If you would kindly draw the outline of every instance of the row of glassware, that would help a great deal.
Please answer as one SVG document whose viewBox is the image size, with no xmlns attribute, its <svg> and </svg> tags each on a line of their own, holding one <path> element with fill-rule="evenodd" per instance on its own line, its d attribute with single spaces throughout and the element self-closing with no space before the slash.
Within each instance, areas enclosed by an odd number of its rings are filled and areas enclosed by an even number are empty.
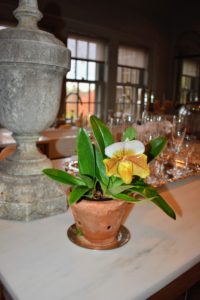
<svg viewBox="0 0 200 300">
<path fill-rule="evenodd" d="M 146 114 L 143 118 L 141 124 L 135 123 L 133 119 L 129 118 L 120 118 L 120 121 L 116 119 L 114 120 L 111 119 L 108 123 L 109 128 L 114 135 L 117 141 L 121 141 L 121 135 L 127 127 L 132 126 L 136 128 L 137 132 L 137 138 L 145 144 L 157 136 L 165 136 L 169 139 L 164 150 L 154 162 L 152 162 L 150 166 L 151 170 L 151 176 L 147 179 L 149 184 L 150 183 L 157 186 L 170 181 L 185 177 L 194 174 L 199 173 L 200 169 L 200 143 L 195 137 L 188 134 L 184 116 L 174 116 L 150 114 Z"/>
</svg>

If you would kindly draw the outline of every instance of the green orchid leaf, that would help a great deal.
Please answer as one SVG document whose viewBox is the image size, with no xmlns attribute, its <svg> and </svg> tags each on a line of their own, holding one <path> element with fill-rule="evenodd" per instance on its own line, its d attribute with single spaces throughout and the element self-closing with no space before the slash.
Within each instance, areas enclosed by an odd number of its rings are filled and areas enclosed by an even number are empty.
<svg viewBox="0 0 200 300">
<path fill-rule="evenodd" d="M 134 185 L 130 190 L 130 192 L 135 193 L 142 194 L 140 195 L 145 196 L 145 191 L 144 193 L 145 189 L 145 186 L 136 186 Z"/>
<path fill-rule="evenodd" d="M 138 176 L 134 176 L 134 180 L 133 178 L 134 182 L 134 186 L 149 186 L 144 180 L 144 179 Z"/>
<path fill-rule="evenodd" d="M 145 183 L 142 184 L 144 185 L 139 185 L 135 186 L 134 184 L 134 187 L 129 190 L 134 193 L 138 193 L 140 195 L 145 199 L 149 199 L 169 216 L 174 219 L 176 219 L 176 216 L 174 211 L 162 197 L 160 196 L 155 188 Z M 141 183 L 143 182 L 139 180 L 138 183 L 141 182 Z"/>
<path fill-rule="evenodd" d="M 136 134 L 136 129 L 132 127 L 130 127 L 126 129 L 122 136 L 122 141 L 124 141 L 128 139 L 130 141 L 136 138 L 137 132 Z"/>
<path fill-rule="evenodd" d="M 109 188 L 108 191 L 109 193 L 114 194 L 118 194 L 131 189 L 133 186 L 131 185 L 120 185 L 122 186 L 117 186 Z"/>
<path fill-rule="evenodd" d="M 104 197 L 105 197 L 109 198 L 110 194 L 108 191 L 107 186 L 108 185 L 106 185 L 101 182 L 99 182 L 101 189 L 103 192 Z"/>
<path fill-rule="evenodd" d="M 155 205 L 156 205 L 167 214 L 167 215 L 175 220 L 176 220 L 176 215 L 174 211 L 162 197 L 158 194 L 157 195 L 152 201 Z"/>
<path fill-rule="evenodd" d="M 84 128 L 81 128 L 79 131 L 77 139 L 77 145 L 78 165 L 80 174 L 85 175 L 91 176 L 93 179 L 95 176 L 95 159 L 94 152 L 93 148 L 92 143 L 87 132 Z"/>
<path fill-rule="evenodd" d="M 86 175 L 79 174 L 78 176 L 80 177 L 87 187 L 92 189 L 92 187 L 93 189 L 95 185 L 95 181 L 88 176 Z"/>
<path fill-rule="evenodd" d="M 169 216 L 174 219 L 176 219 L 176 215 L 174 211 L 169 205 L 158 193 L 156 189 L 150 186 L 145 188 L 145 196 L 148 197 L 153 197 L 153 198 L 152 202 L 156 205 L 162 210 Z"/>
<path fill-rule="evenodd" d="M 114 139 L 111 133 L 108 128 L 100 119 L 93 115 L 93 116 L 90 117 L 90 123 L 94 136 L 102 154 L 103 158 L 105 158 L 105 148 L 113 143 L 114 143 Z"/>
<path fill-rule="evenodd" d="M 116 194 L 111 195 L 115 198 L 123 200 L 129 202 L 134 203 L 138 203 L 144 200 L 140 200 L 126 194 L 120 193 Z"/>
<path fill-rule="evenodd" d="M 110 182 L 109 187 L 112 188 L 119 186 L 125 183 L 123 181 L 121 178 L 115 176 L 111 176 L 110 178 Z"/>
<path fill-rule="evenodd" d="M 167 142 L 167 138 L 165 137 L 157 137 L 151 141 L 146 145 L 145 154 L 146 154 L 148 158 L 148 162 L 149 162 L 155 158 L 161 153 L 165 146 Z"/>
<path fill-rule="evenodd" d="M 74 187 L 71 193 L 70 193 L 68 201 L 69 205 L 73 205 L 75 203 L 79 200 L 81 199 L 81 197 L 85 195 L 90 189 L 88 187 L 84 186 L 77 186 L 75 187 Z"/>
<path fill-rule="evenodd" d="M 98 149 L 98 148 L 94 146 L 95 157 L 96 161 L 96 175 L 97 179 L 105 185 L 107 186 L 109 183 L 109 178 L 106 174 L 106 170 L 105 165 L 103 162 L 103 158 L 101 153 Z"/>
<path fill-rule="evenodd" d="M 57 169 L 45 169 L 41 171 L 50 178 L 56 181 L 61 183 L 70 185 L 74 186 L 79 185 L 85 185 L 85 183 L 80 179 L 69 174 L 64 171 Z"/>
</svg>

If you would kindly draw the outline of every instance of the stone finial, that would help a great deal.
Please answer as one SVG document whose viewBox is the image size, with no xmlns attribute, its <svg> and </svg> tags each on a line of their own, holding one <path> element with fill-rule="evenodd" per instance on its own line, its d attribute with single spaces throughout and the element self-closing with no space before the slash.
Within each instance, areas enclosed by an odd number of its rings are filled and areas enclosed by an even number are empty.
<svg viewBox="0 0 200 300">
<path fill-rule="evenodd" d="M 37 0 L 19 0 L 19 4 L 17 9 L 14 11 L 14 15 L 19 22 L 18 25 L 19 27 L 32 28 L 36 28 L 37 26 L 38 21 L 41 20 L 42 16 L 43 16 L 41 12 L 39 11 L 38 6 Z"/>
</svg>

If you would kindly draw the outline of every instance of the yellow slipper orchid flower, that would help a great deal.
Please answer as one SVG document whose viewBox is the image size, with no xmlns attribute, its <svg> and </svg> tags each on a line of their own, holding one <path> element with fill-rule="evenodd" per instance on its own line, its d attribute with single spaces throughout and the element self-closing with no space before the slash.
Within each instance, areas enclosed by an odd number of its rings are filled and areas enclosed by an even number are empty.
<svg viewBox="0 0 200 300">
<path fill-rule="evenodd" d="M 137 140 L 132 141 L 128 141 L 115 143 L 105 148 L 105 154 L 110 158 L 104 159 L 104 163 L 106 167 L 106 172 L 107 176 L 114 176 L 121 177 L 125 184 L 130 184 L 134 175 L 138 176 L 142 178 L 146 178 L 149 174 L 149 168 L 147 162 L 147 157 L 144 153 L 145 149 L 143 143 Z"/>
</svg>

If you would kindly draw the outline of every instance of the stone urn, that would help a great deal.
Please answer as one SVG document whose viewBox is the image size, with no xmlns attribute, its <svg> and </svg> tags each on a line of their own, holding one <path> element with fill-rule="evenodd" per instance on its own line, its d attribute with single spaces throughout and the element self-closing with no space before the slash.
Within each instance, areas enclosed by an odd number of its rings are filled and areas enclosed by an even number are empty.
<svg viewBox="0 0 200 300">
<path fill-rule="evenodd" d="M 43 15 L 39 12 L 36 0 L 20 0 L 18 8 L 13 12 L 18 21 L 17 27 L 13 28 L 8 28 L 0 31 L 0 124 L 11 131 L 16 142 L 16 150 L 11 156 L 0 162 L 0 217 L 8 219 L 24 220 L 28 221 L 34 219 L 43 217 L 62 212 L 66 210 L 66 197 L 59 187 L 42 174 L 42 169 L 52 167 L 51 161 L 43 154 L 38 151 L 36 144 L 40 132 L 48 128 L 54 121 L 57 115 L 60 104 L 63 79 L 70 67 L 70 52 L 61 41 L 58 40 L 51 34 L 38 29 L 37 23 Z"/>
<path fill-rule="evenodd" d="M 131 206 L 127 202 L 120 200 L 88 200 L 82 199 L 82 200 L 72 205 L 71 208 L 75 221 L 75 224 L 70 227 L 68 231 L 68 235 L 72 242 L 78 245 L 86 248 L 103 250 L 116 248 L 121 246 L 128 242 L 130 238 L 130 234 L 128 230 L 122 225 L 130 211 Z"/>
</svg>

